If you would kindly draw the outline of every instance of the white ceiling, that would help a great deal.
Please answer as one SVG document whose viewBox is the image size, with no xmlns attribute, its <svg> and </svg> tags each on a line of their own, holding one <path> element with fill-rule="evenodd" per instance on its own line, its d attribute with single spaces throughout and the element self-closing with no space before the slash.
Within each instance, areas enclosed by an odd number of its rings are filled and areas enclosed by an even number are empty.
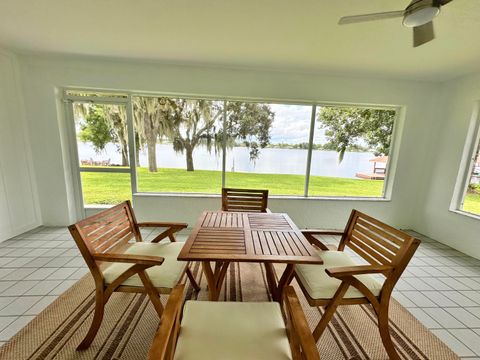
<svg viewBox="0 0 480 360">
<path fill-rule="evenodd" d="M 411 30 L 402 26 L 401 19 L 391 19 L 367 23 L 337 26 L 339 16 L 404 9 L 409 0 L 160 0 L 0 0 L 0 44 L 24 52 L 60 53 L 125 58 L 278 69 L 283 70 L 332 72 L 385 77 L 441 81 L 480 69 L 480 0 L 455 0 L 443 8 L 435 23 L 437 39 L 418 48 L 412 48 Z"/>
</svg>

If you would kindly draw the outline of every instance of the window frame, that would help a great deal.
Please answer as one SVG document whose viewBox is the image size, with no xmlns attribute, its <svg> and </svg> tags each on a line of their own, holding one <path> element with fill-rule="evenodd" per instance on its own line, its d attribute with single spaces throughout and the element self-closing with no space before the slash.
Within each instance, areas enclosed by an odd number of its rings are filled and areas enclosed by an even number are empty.
<svg viewBox="0 0 480 360">
<path fill-rule="evenodd" d="M 135 153 L 131 151 L 133 145 L 134 147 L 133 128 L 133 114 L 131 106 L 131 102 L 129 93 L 126 97 L 110 97 L 81 96 L 71 95 L 66 92 L 73 90 L 80 92 L 93 92 L 101 94 L 103 91 L 86 90 L 75 88 L 63 89 L 63 101 L 66 106 L 67 127 L 69 142 L 69 150 L 72 163 L 72 177 L 74 188 L 75 205 L 77 214 L 86 215 L 85 210 L 89 208 L 98 208 L 109 207 L 112 205 L 101 205 L 85 204 L 83 194 L 81 175 L 82 172 L 103 173 L 126 173 L 130 174 L 132 198 L 137 185 L 136 172 L 132 164 L 136 165 L 135 162 Z M 129 168 L 108 168 L 102 169 L 85 167 L 81 168 L 78 154 L 77 139 L 77 135 L 75 127 L 75 117 L 73 107 L 75 103 L 86 103 L 104 105 L 118 105 L 126 107 L 128 140 L 129 164 Z"/>
<path fill-rule="evenodd" d="M 130 173 L 132 197 L 170 196 L 193 197 L 220 197 L 220 194 L 201 193 L 167 192 L 139 192 L 137 178 L 136 148 L 135 144 L 132 97 L 144 96 L 149 97 L 164 97 L 191 99 L 201 99 L 219 101 L 238 101 L 270 104 L 311 106 L 312 110 L 311 114 L 305 174 L 304 195 L 275 195 L 270 197 L 274 198 L 314 200 L 365 201 L 390 201 L 392 192 L 398 153 L 399 134 L 401 130 L 401 120 L 404 116 L 404 107 L 397 105 L 378 105 L 351 103 L 345 103 L 305 100 L 296 100 L 205 95 L 197 95 L 177 93 L 151 92 L 145 92 L 97 89 L 73 87 L 65 87 L 63 91 L 63 101 L 70 106 L 67 116 L 71 158 L 75 163 L 73 167 L 74 177 L 75 199 L 79 208 L 84 213 L 85 209 L 104 206 L 84 205 L 83 200 L 80 173 L 90 170 L 80 169 L 74 124 L 73 109 L 73 102 L 88 102 L 100 104 L 126 105 L 129 154 L 129 169 L 109 169 L 103 172 Z M 312 196 L 308 194 L 310 178 L 312 155 L 318 108 L 327 106 L 342 107 L 351 107 L 390 110 L 395 110 L 395 116 L 391 138 L 389 160 L 386 167 L 386 174 L 381 195 L 369 197 L 361 196 Z M 225 141 L 222 147 L 222 186 L 225 186 L 226 144 Z M 96 96 L 84 96 L 68 95 L 69 91 L 92 93 L 100 94 L 105 93 L 106 97 Z M 111 97 L 112 92 L 119 95 L 126 95 L 121 97 Z M 224 111 L 222 120 L 225 125 L 226 115 Z"/>
<path fill-rule="evenodd" d="M 475 161 L 476 150 L 480 144 L 480 100 L 474 103 L 474 108 L 472 113 L 463 151 L 453 195 L 449 210 L 458 214 L 480 220 L 480 215 L 463 210 L 464 201 L 467 193 Z"/>
</svg>

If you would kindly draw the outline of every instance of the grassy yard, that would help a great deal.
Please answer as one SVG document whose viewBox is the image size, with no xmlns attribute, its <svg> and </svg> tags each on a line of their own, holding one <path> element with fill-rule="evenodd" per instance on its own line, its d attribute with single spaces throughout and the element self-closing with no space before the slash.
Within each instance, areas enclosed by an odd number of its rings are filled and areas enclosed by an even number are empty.
<svg viewBox="0 0 480 360">
<path fill-rule="evenodd" d="M 220 194 L 221 188 L 221 172 L 215 171 L 197 170 L 191 173 L 181 169 L 161 169 L 156 173 L 151 173 L 145 168 L 138 168 L 138 191 L 143 192 L 159 192 L 200 193 Z M 131 198 L 130 181 L 130 175 L 125 173 L 91 173 L 81 172 L 84 200 L 85 204 L 114 204 Z M 305 176 L 301 175 L 285 175 L 226 172 L 226 183 L 228 187 L 262 188 L 270 189 L 270 195 L 303 195 Z M 382 195 L 383 181 L 375 180 L 365 180 L 315 176 L 310 176 L 309 196 L 351 196 L 378 197 Z"/>
<path fill-rule="evenodd" d="M 471 213 L 478 214 L 480 215 L 480 194 L 474 194 L 468 193 L 464 201 L 463 210 Z"/>
<path fill-rule="evenodd" d="M 190 172 L 180 169 L 161 169 L 156 173 L 151 173 L 145 168 L 138 168 L 138 188 L 140 192 L 167 192 L 220 194 L 221 188 L 221 172 L 200 170 Z M 82 172 L 81 174 L 85 204 L 114 204 L 131 198 L 130 175 L 126 173 L 88 173 Z M 226 182 L 228 187 L 263 188 L 269 189 L 271 195 L 303 195 L 305 176 L 299 175 L 285 175 L 226 172 Z M 375 180 L 365 180 L 315 176 L 310 177 L 309 196 L 347 196 L 378 197 L 382 195 L 383 181 Z M 480 215 L 480 194 L 467 194 L 463 210 Z"/>
</svg>

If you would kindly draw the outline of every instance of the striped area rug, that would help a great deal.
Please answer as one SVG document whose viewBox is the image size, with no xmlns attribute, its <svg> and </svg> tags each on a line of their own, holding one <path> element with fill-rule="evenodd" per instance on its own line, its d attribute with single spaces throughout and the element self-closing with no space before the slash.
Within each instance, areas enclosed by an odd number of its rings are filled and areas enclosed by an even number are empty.
<svg viewBox="0 0 480 360">
<path fill-rule="evenodd" d="M 106 314 L 98 334 L 90 348 L 82 352 L 76 352 L 75 347 L 80 343 L 90 324 L 94 305 L 93 296 L 94 292 L 93 281 L 88 274 L 54 302 L 0 349 L 0 359 L 16 360 L 31 359 L 145 359 L 159 322 L 157 315 L 145 295 L 136 294 L 115 293 L 107 304 Z M 388 359 L 381 342 L 375 322 L 375 317 L 369 306 L 342 306 L 317 344 L 322 359 L 334 360 L 353 359 Z M 422 325 L 405 309 L 395 301 L 391 305 L 391 327 L 394 340 L 402 358 L 415 360 L 434 359 L 459 359 L 452 351 Z M 269 300 L 263 267 L 257 264 L 236 263 L 230 265 L 221 299 L 235 301 L 265 301 Z M 323 309 L 310 307 L 296 284 L 294 283 L 308 321 L 312 328 L 318 322 Z M 190 285 L 185 296 L 190 299 L 207 300 L 206 282 L 202 275 L 199 265 L 195 263 L 194 272 L 203 289 L 198 293 L 193 292 Z M 167 296 L 161 296 L 165 302 Z"/>
</svg>

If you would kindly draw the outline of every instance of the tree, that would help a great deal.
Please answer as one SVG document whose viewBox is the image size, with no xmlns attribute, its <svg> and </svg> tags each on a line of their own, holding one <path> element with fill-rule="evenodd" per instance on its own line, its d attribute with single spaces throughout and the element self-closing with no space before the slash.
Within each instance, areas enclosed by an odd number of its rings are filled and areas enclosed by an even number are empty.
<svg viewBox="0 0 480 360">
<path fill-rule="evenodd" d="M 226 103 L 226 124 L 225 135 L 227 138 L 227 145 L 238 139 L 242 140 L 249 149 L 250 153 L 250 160 L 254 160 L 259 157 L 260 148 L 264 148 L 269 144 L 270 138 L 270 129 L 275 117 L 274 113 L 267 104 L 250 103 L 230 101 Z"/>
<path fill-rule="evenodd" d="M 84 142 L 91 142 L 96 152 L 103 151 L 108 143 L 115 143 L 122 157 L 122 166 L 128 166 L 128 136 L 127 132 L 125 107 L 117 105 L 101 105 L 79 104 L 76 107 L 76 114 L 81 117 L 84 117 L 85 121 L 80 127 L 79 139 Z"/>
<path fill-rule="evenodd" d="M 218 150 L 222 148 L 224 140 L 227 146 L 233 146 L 236 139 L 240 139 L 250 149 L 250 159 L 254 161 L 259 155 L 260 149 L 268 145 L 270 137 L 269 132 L 274 116 L 268 105 L 252 103 L 236 102 L 220 102 L 205 100 L 197 100 L 177 99 L 172 109 L 171 121 L 172 129 L 172 139 L 175 151 L 185 152 L 186 158 L 187 171 L 194 171 L 193 156 L 193 150 L 200 144 L 205 145 L 209 152 L 213 149 Z M 224 129 L 222 122 L 224 110 L 226 114 L 226 125 Z"/>
<path fill-rule="evenodd" d="M 134 118 L 136 133 L 136 137 L 137 155 L 146 142 L 147 150 L 149 172 L 157 172 L 156 147 L 157 139 L 166 136 L 171 135 L 172 131 L 172 125 L 170 121 L 170 113 L 174 105 L 174 101 L 168 98 L 148 97 L 133 97 Z"/>
<path fill-rule="evenodd" d="M 172 128 L 171 139 L 173 143 L 174 150 L 178 152 L 185 153 L 187 171 L 194 171 L 193 154 L 193 150 L 198 144 L 204 144 L 210 152 L 213 146 L 217 146 L 220 142 L 216 141 L 220 125 L 218 121 L 222 114 L 222 106 L 217 102 L 206 100 L 176 99 L 171 109 L 172 111 L 170 116 Z"/>
<path fill-rule="evenodd" d="M 96 152 L 99 152 L 103 150 L 107 144 L 114 141 L 114 137 L 113 132 L 106 120 L 105 115 L 101 107 L 90 106 L 86 111 L 85 122 L 80 125 L 80 131 L 78 135 L 79 139 L 83 142 L 91 142 Z"/>
<path fill-rule="evenodd" d="M 327 139 L 326 148 L 333 148 L 339 153 L 339 162 L 342 162 L 346 149 L 359 147 L 366 143 L 369 149 L 374 152 L 376 156 L 389 154 L 393 126 L 395 115 L 395 111 L 391 110 L 360 108 L 354 108 L 322 107 L 318 115 L 317 120 L 320 124 L 320 128 L 325 129 L 325 135 Z"/>
</svg>

